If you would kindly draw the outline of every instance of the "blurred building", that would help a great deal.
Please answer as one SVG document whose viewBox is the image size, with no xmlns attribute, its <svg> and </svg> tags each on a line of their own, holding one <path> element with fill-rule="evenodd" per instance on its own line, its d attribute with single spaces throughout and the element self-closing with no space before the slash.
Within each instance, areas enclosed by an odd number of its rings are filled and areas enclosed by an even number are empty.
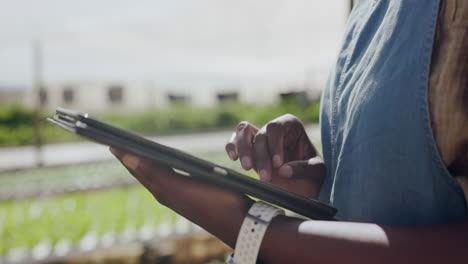
<svg viewBox="0 0 468 264">
<path fill-rule="evenodd" d="M 19 87 L 1 86 L 0 89 L 0 105 L 23 104 L 21 103 L 24 101 L 25 95 L 25 91 Z"/>
<path fill-rule="evenodd" d="M 63 107 L 86 111 L 103 111 L 123 109 L 139 109 L 156 106 L 160 106 L 166 103 L 160 96 L 154 93 L 153 87 L 143 84 L 127 82 L 80 81 L 74 82 L 49 82 L 44 84 L 39 93 L 39 101 L 44 109 L 51 110 L 57 107 Z M 32 89 L 24 101 L 27 106 L 33 106 L 34 91 Z"/>
<path fill-rule="evenodd" d="M 38 97 L 44 110 L 52 110 L 59 107 L 75 109 L 82 111 L 93 111 L 97 112 L 129 110 L 138 110 L 148 108 L 162 108 L 181 103 L 197 106 L 213 106 L 224 103 L 233 102 L 245 104 L 265 104 L 276 103 L 283 99 L 286 93 L 301 94 L 305 100 L 316 100 L 320 95 L 320 89 L 309 83 L 285 85 L 280 86 L 266 83 L 253 82 L 240 85 L 201 87 L 162 87 L 151 82 L 138 82 L 124 81 L 116 82 L 94 81 L 76 81 L 74 82 L 47 82 L 40 90 Z M 30 89 L 26 92 L 17 89 L 16 93 L 1 99 L 6 102 L 6 98 L 15 98 L 16 102 L 20 102 L 30 107 L 34 107 L 34 90 Z M 8 103 L 15 101 L 12 99 L 8 99 Z"/>
</svg>

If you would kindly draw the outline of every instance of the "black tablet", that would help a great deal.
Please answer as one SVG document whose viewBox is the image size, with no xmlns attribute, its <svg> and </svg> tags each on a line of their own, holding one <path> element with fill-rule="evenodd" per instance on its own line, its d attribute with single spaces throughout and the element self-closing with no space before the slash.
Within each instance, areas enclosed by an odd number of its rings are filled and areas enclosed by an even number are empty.
<svg viewBox="0 0 468 264">
<path fill-rule="evenodd" d="M 242 174 L 236 171 L 199 158 L 184 152 L 155 142 L 147 139 L 133 132 L 114 126 L 91 117 L 87 114 L 65 109 L 58 108 L 53 118 L 48 118 L 48 121 L 64 129 L 105 145 L 113 147 L 136 155 L 163 163 L 195 179 L 237 192 L 249 195 L 292 211 L 296 213 L 312 219 L 323 220 L 333 220 L 337 210 L 330 206 L 313 199 L 305 197 L 292 193 L 268 183 L 257 180 Z"/>
</svg>

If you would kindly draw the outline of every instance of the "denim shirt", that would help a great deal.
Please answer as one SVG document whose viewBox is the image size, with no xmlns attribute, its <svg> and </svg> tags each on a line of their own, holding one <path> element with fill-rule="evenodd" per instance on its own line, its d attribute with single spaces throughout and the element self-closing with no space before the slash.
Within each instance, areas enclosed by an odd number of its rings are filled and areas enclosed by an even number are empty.
<svg viewBox="0 0 468 264">
<path fill-rule="evenodd" d="M 400 225 L 449 223 L 467 221 L 466 203 L 462 189 L 450 174 L 440 156 L 433 136 L 428 105 L 428 83 L 432 46 L 438 14 L 439 0 L 359 0 L 350 15 L 343 44 L 322 96 L 321 123 L 323 154 L 328 171 L 320 196 L 321 200 L 337 207 L 340 220 Z"/>
</svg>

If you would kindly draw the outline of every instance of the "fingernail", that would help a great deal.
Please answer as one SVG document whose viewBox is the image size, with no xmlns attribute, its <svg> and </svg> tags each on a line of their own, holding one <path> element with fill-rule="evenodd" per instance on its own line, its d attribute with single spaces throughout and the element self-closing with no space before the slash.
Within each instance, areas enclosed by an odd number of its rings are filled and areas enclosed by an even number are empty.
<svg viewBox="0 0 468 264">
<path fill-rule="evenodd" d="M 116 158 L 121 159 L 122 156 L 125 155 L 124 153 L 113 147 L 110 147 L 109 149 L 110 151 Z"/>
<path fill-rule="evenodd" d="M 237 157 L 236 153 L 233 151 L 229 151 L 229 153 L 228 153 L 231 160 L 235 160 Z"/>
<path fill-rule="evenodd" d="M 282 165 L 281 163 L 281 159 L 279 155 L 274 155 L 273 158 L 273 165 L 277 168 L 281 166 Z"/>
<path fill-rule="evenodd" d="M 130 169 L 134 170 L 138 167 L 140 160 L 138 157 L 131 155 L 126 154 L 122 159 L 122 163 L 127 167 Z"/>
<path fill-rule="evenodd" d="M 259 175 L 261 180 L 266 181 L 268 181 L 268 174 L 266 170 L 267 169 L 262 169 L 261 171 L 260 169 Z"/>
<path fill-rule="evenodd" d="M 242 165 L 244 169 L 250 169 L 252 165 L 252 163 L 249 157 L 243 157 L 241 161 Z"/>
<path fill-rule="evenodd" d="M 117 153 L 115 148 L 111 147 L 110 146 L 109 151 L 114 155 L 118 154 Z"/>
<path fill-rule="evenodd" d="M 285 177 L 285 178 L 289 178 L 293 176 L 293 170 L 291 166 L 287 165 L 286 165 L 282 167 L 281 167 L 278 172 L 279 172 L 279 175 Z"/>
</svg>

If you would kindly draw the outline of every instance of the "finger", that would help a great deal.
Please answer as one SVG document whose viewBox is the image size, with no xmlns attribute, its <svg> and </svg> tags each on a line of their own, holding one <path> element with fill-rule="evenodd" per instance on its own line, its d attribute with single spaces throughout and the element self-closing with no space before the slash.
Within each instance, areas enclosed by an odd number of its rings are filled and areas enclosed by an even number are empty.
<svg viewBox="0 0 468 264">
<path fill-rule="evenodd" d="M 322 159 L 318 156 L 308 160 L 294 161 L 289 162 L 280 167 L 278 171 L 278 176 L 285 178 L 308 178 L 315 179 L 318 181 L 322 181 L 325 176 L 326 172 L 326 168 L 324 163 Z"/>
<path fill-rule="evenodd" d="M 254 164 L 253 163 L 253 139 L 258 130 L 256 127 L 247 122 L 241 122 L 237 128 L 237 135 L 236 139 L 237 153 L 240 158 L 243 169 L 248 170 L 252 169 Z"/>
<path fill-rule="evenodd" d="M 109 151 L 115 156 L 119 159 L 123 156 L 124 152 L 123 152 L 118 149 L 113 147 L 109 147 Z"/>
<path fill-rule="evenodd" d="M 111 147 L 110 150 L 121 162 L 124 166 L 131 170 L 137 170 L 141 162 L 141 158 L 138 157 L 134 155 L 127 153 L 121 151 Z"/>
<path fill-rule="evenodd" d="M 178 175 L 173 169 L 165 165 L 159 163 L 155 161 L 139 157 L 132 154 L 126 153 L 114 148 L 110 148 L 111 152 L 119 159 L 122 164 L 130 173 L 134 177 L 147 188 L 150 190 L 156 190 L 159 185 L 163 186 L 169 182 L 174 181 Z"/>
<path fill-rule="evenodd" d="M 125 167 L 133 172 L 137 172 L 140 174 L 147 172 L 156 172 L 154 173 L 162 172 L 166 173 L 170 172 L 173 173 L 173 170 L 169 167 L 165 165 L 161 164 L 156 161 L 150 160 L 128 153 L 122 151 L 112 147 L 110 149 L 111 153 L 115 155 Z"/>
<path fill-rule="evenodd" d="M 268 149 L 268 142 L 267 137 L 265 132 L 260 132 L 254 137 L 253 150 L 255 163 L 255 167 L 259 175 L 261 180 L 267 182 L 271 181 L 272 170 L 271 157 L 270 153 Z"/>
<path fill-rule="evenodd" d="M 271 158 L 273 166 L 276 168 L 282 167 L 284 160 L 284 130 L 283 126 L 276 122 L 270 122 L 266 127 L 266 131 L 268 138 L 268 147 L 272 156 Z"/>
<path fill-rule="evenodd" d="M 236 144 L 237 133 L 235 132 L 234 132 L 228 142 L 225 147 L 225 149 L 230 159 L 234 161 L 238 159 Z"/>
</svg>

